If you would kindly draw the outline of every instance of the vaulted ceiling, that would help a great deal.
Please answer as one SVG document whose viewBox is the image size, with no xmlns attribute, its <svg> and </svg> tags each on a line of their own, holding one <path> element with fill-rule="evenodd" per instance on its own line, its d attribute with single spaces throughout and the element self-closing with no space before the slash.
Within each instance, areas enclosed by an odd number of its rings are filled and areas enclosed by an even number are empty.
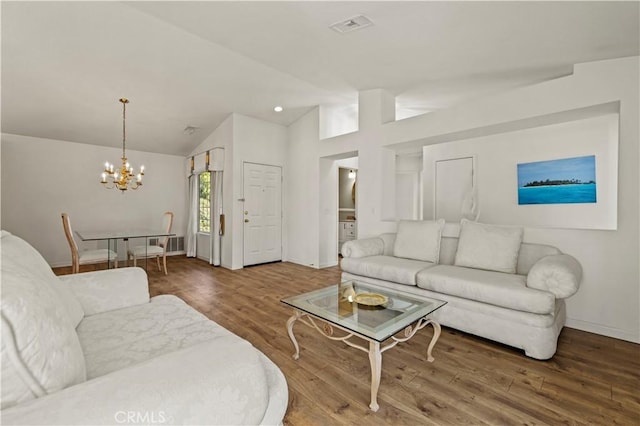
<svg viewBox="0 0 640 426">
<path fill-rule="evenodd" d="M 380 87 L 395 94 L 400 117 L 449 107 L 465 100 L 569 74 L 574 63 L 639 55 L 639 2 L 629 2 L 275 2 L 2 2 L 2 132 L 116 147 L 121 146 L 121 96 L 131 99 L 127 111 L 127 145 L 129 149 L 186 156 L 233 111 L 287 126 L 315 106 L 356 104 L 358 91 Z M 364 14 L 373 22 L 372 26 L 344 34 L 329 29 L 331 24 Z M 199 128 L 191 136 L 183 131 L 188 126 Z M 283 105 L 284 112 L 273 112 L 274 105 Z"/>
</svg>

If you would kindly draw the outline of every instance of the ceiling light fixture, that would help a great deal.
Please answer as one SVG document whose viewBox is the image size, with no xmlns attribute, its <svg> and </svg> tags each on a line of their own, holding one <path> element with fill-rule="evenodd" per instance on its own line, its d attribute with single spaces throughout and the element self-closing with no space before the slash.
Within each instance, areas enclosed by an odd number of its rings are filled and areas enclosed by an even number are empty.
<svg viewBox="0 0 640 426">
<path fill-rule="evenodd" d="M 114 169 L 114 165 L 106 161 L 101 181 L 105 188 L 110 189 L 116 188 L 123 192 L 129 189 L 136 189 L 142 185 L 142 177 L 144 174 L 144 166 L 140 166 L 140 172 L 137 174 L 135 182 L 134 179 L 133 167 L 131 167 L 127 160 L 125 149 L 126 141 L 126 105 L 129 101 L 125 98 L 118 99 L 123 105 L 123 131 L 122 154 L 121 158 L 122 162 L 120 169 Z"/>
<path fill-rule="evenodd" d="M 184 134 L 190 136 L 194 134 L 199 128 L 194 126 L 186 126 L 183 131 Z"/>
<path fill-rule="evenodd" d="M 275 112 L 281 112 L 283 111 L 283 107 L 281 106 L 275 106 L 274 109 Z"/>
</svg>

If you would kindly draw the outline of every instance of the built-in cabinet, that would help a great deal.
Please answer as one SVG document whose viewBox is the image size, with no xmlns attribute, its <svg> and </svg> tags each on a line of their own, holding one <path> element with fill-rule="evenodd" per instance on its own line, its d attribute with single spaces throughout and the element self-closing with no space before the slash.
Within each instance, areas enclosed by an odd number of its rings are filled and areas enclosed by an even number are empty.
<svg viewBox="0 0 640 426">
<path fill-rule="evenodd" d="M 356 239 L 356 221 L 340 221 L 339 224 L 339 241 L 340 247 L 345 241 L 352 240 Z"/>
<path fill-rule="evenodd" d="M 357 239 L 356 193 L 357 170 L 352 168 L 339 168 L 338 184 L 339 188 L 338 219 L 338 253 L 340 253 L 341 247 L 347 241 Z"/>
</svg>

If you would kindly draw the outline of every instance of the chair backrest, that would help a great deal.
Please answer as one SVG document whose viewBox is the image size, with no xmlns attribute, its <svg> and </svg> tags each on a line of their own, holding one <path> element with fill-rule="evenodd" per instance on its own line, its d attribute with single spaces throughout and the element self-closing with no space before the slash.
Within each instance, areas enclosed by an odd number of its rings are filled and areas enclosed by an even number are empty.
<svg viewBox="0 0 640 426">
<path fill-rule="evenodd" d="M 78 248 L 76 243 L 73 237 L 73 234 L 71 229 L 69 216 L 65 213 L 62 213 L 62 221 L 65 234 L 72 253 L 72 260 L 74 264 L 78 261 Z"/>
<path fill-rule="evenodd" d="M 174 215 L 172 212 L 165 212 L 163 215 L 163 230 L 167 233 L 171 232 L 171 231 Z M 169 236 L 165 236 L 159 244 L 162 247 L 166 250 L 168 242 Z"/>
</svg>

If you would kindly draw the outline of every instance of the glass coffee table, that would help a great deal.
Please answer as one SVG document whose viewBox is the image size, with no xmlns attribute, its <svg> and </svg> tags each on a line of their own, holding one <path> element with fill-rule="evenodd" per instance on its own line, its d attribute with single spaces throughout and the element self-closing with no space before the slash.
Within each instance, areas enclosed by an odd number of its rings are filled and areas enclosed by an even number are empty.
<svg viewBox="0 0 640 426">
<path fill-rule="evenodd" d="M 400 343 L 409 340 L 420 330 L 430 324 L 435 331 L 427 350 L 427 360 L 433 363 L 432 351 L 441 333 L 441 326 L 428 316 L 447 302 L 424 298 L 355 281 L 347 281 L 342 283 L 299 295 L 286 298 L 280 301 L 294 308 L 294 313 L 287 322 L 287 330 L 295 349 L 294 360 L 299 358 L 299 346 L 293 332 L 294 324 L 299 321 L 315 329 L 324 336 L 332 340 L 342 341 L 347 345 L 368 353 L 371 367 L 371 402 L 369 406 L 373 411 L 378 411 L 377 395 L 380 384 L 382 353 Z M 368 348 L 351 340 L 359 338 L 369 342 Z M 344 331 L 344 335 L 334 335 L 334 328 Z M 396 336 L 403 329 L 403 333 Z"/>
</svg>

